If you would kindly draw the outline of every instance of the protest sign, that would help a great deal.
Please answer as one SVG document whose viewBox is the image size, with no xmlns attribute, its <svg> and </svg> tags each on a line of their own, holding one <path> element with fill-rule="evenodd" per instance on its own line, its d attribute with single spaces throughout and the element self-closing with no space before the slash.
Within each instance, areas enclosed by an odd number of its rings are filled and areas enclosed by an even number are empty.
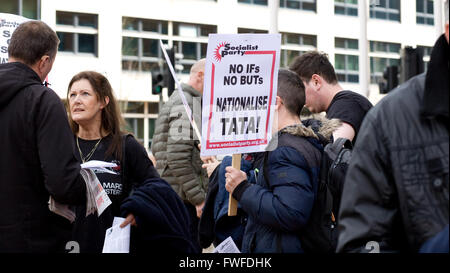
<svg viewBox="0 0 450 273">
<path fill-rule="evenodd" d="M 258 152 L 264 151 L 271 138 L 274 107 L 277 91 L 277 84 L 281 38 L 281 34 L 210 34 L 209 36 L 205 69 L 202 109 L 202 143 L 201 156 L 224 154 L 233 154 L 232 165 L 235 169 L 240 169 L 241 153 Z M 237 212 L 237 201 L 229 194 L 228 215 L 233 217 Z"/>
<path fill-rule="evenodd" d="M 8 62 L 8 48 L 9 44 L 12 34 L 17 27 L 22 23 L 26 21 L 31 20 L 30 19 L 20 16 L 12 14 L 4 13 L 0 13 L 0 64 Z"/>
<path fill-rule="evenodd" d="M 280 34 L 210 34 L 208 44 L 205 72 L 205 77 L 202 107 L 202 143 L 201 155 L 235 154 L 264 151 L 271 138 L 271 131 L 276 94 L 281 36 Z"/>
</svg>

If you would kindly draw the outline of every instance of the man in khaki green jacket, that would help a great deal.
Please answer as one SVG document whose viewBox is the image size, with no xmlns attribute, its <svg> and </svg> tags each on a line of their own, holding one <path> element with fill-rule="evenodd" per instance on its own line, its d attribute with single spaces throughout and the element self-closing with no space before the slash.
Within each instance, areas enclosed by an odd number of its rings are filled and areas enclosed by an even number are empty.
<svg viewBox="0 0 450 273">
<path fill-rule="evenodd" d="M 179 94 L 176 90 L 161 109 L 156 124 L 151 149 L 156 161 L 156 167 L 161 177 L 167 181 L 177 193 L 183 201 L 190 215 L 192 228 L 191 229 L 195 242 L 198 247 L 199 253 L 202 250 L 198 242 L 198 222 L 204 205 L 208 180 L 205 170 L 201 167 L 203 163 L 200 158 L 200 152 L 198 147 L 199 141 L 191 125 Z M 205 59 L 201 59 L 192 66 L 188 84 L 182 84 L 182 88 L 187 102 L 192 110 L 192 115 L 201 133 L 201 101 L 202 97 L 205 65 Z"/>
</svg>

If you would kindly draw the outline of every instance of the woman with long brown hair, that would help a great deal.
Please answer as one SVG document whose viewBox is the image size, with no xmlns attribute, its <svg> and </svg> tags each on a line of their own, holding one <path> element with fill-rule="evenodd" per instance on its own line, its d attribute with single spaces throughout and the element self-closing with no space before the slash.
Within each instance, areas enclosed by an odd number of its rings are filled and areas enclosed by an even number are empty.
<svg viewBox="0 0 450 273">
<path fill-rule="evenodd" d="M 76 218 L 73 231 L 73 239 L 79 243 L 81 252 L 91 252 L 98 253 L 102 252 L 106 229 L 111 227 L 114 217 L 120 216 L 120 206 L 125 198 L 129 196 L 132 188 L 141 184 L 148 178 L 159 177 L 144 147 L 136 141 L 134 137 L 121 131 L 121 126 L 124 122 L 109 82 L 102 74 L 92 71 L 84 71 L 75 75 L 69 83 L 67 97 L 69 112 L 69 121 L 75 138 L 76 148 L 76 155 L 82 163 L 92 160 L 98 160 L 115 163 L 117 167 L 111 168 L 109 172 L 96 172 L 97 177 L 113 203 L 99 216 L 92 214 L 86 217 L 86 206 L 77 206 L 76 211 Z M 136 223 L 133 215 L 129 213 L 122 226 Z"/>
</svg>

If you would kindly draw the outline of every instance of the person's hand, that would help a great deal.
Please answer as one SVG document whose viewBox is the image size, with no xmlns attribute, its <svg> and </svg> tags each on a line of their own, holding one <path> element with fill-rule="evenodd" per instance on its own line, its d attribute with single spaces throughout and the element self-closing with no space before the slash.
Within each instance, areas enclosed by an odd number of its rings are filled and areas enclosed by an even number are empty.
<svg viewBox="0 0 450 273">
<path fill-rule="evenodd" d="M 227 166 L 225 170 L 226 170 L 225 176 L 226 178 L 226 182 L 225 186 L 226 190 L 230 193 L 232 193 L 237 186 L 242 182 L 247 179 L 247 177 L 246 173 L 231 166 Z"/>
<path fill-rule="evenodd" d="M 205 201 L 202 202 L 202 203 L 195 206 L 196 207 L 197 217 L 200 218 L 202 214 L 202 210 L 205 204 Z"/>
<path fill-rule="evenodd" d="M 220 163 L 216 158 L 217 157 L 211 157 L 211 158 L 208 163 L 204 161 L 205 164 L 202 165 L 202 168 L 205 168 L 207 172 L 208 178 L 210 177 L 212 173 L 215 169 Z"/>
<path fill-rule="evenodd" d="M 129 224 L 131 224 L 133 226 L 137 226 L 134 215 L 130 213 L 129 215 L 128 213 L 128 215 L 124 221 L 120 226 L 120 228 L 123 228 Z"/>
</svg>

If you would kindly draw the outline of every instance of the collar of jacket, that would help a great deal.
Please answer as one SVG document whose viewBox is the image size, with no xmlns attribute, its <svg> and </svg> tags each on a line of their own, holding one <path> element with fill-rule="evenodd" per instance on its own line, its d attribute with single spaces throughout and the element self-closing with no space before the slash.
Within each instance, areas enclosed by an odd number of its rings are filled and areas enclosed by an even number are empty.
<svg viewBox="0 0 450 273">
<path fill-rule="evenodd" d="M 191 86 L 187 84 L 183 83 L 181 83 L 183 91 L 186 92 L 190 93 L 193 97 L 202 97 L 202 95 L 199 91 L 195 89 Z M 174 91 L 177 92 L 177 90 Z"/>
<path fill-rule="evenodd" d="M 441 116 L 447 119 L 449 118 L 449 45 L 445 39 L 445 35 L 441 35 L 439 39 L 436 41 L 431 54 L 425 81 L 425 89 L 421 113 L 424 117 L 431 118 Z"/>
</svg>

